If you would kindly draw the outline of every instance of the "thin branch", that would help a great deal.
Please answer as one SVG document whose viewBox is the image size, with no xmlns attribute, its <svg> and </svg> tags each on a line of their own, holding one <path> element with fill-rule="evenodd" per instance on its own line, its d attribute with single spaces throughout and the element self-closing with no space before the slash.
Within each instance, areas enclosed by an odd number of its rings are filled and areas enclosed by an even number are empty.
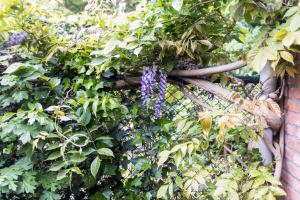
<svg viewBox="0 0 300 200">
<path fill-rule="evenodd" d="M 214 74 L 219 73 L 226 72 L 238 69 L 243 67 L 247 65 L 246 61 L 241 60 L 236 62 L 224 65 L 213 67 L 206 68 L 202 69 L 192 70 L 174 70 L 167 74 L 170 76 L 185 77 L 196 77 L 201 76 Z"/>
<path fill-rule="evenodd" d="M 241 164 L 243 164 L 243 161 L 234 153 L 236 152 L 233 152 L 226 144 L 223 146 L 225 150 L 235 157 L 237 161 Z"/>
<path fill-rule="evenodd" d="M 199 99 L 197 97 L 194 93 L 186 88 L 180 87 L 180 91 L 187 97 L 192 101 L 198 105 L 199 106 L 203 108 L 205 108 L 211 111 L 213 111 L 213 108 L 212 108 L 208 105 L 204 103 Z"/>
<path fill-rule="evenodd" d="M 274 142 L 274 147 L 271 141 L 265 136 L 264 135 L 263 139 L 268 148 L 272 153 L 274 155 L 275 161 L 275 166 L 274 177 L 278 180 L 280 180 L 282 168 L 282 153 L 280 151 L 280 145 L 278 143 Z"/>
<path fill-rule="evenodd" d="M 248 106 L 250 102 L 248 100 L 244 99 L 237 99 L 242 101 L 237 102 L 236 100 L 232 99 L 232 92 L 217 85 L 208 81 L 204 80 L 186 78 L 182 78 L 182 80 L 197 86 L 203 89 L 221 97 L 226 100 L 233 103 L 237 103 L 237 106 L 243 110 L 248 112 L 256 116 L 263 116 L 267 123 L 269 127 L 276 131 L 280 129 L 282 122 L 281 117 L 280 117 L 275 113 L 267 107 L 265 106 L 254 105 L 253 109 L 249 110 Z M 238 102 L 243 102 L 241 103 Z"/>
</svg>

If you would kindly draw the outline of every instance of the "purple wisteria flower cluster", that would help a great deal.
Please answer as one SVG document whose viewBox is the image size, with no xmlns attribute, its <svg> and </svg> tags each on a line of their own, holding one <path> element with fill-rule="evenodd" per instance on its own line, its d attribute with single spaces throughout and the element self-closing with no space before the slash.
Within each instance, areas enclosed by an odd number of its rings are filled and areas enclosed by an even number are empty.
<svg viewBox="0 0 300 200">
<path fill-rule="evenodd" d="M 13 33 L 9 38 L 9 39 L 4 46 L 6 48 L 17 45 L 22 44 L 23 44 L 26 39 L 28 35 L 26 32 L 15 32 L 17 33 Z"/>
<path fill-rule="evenodd" d="M 167 86 L 167 75 L 163 71 L 158 69 L 157 64 L 153 63 L 152 67 L 144 67 L 143 70 L 142 78 L 141 83 L 141 94 L 143 103 L 147 108 L 149 105 L 149 101 L 153 94 L 155 88 L 157 84 L 159 88 L 158 97 L 155 106 L 155 115 L 156 117 L 160 117 L 161 113 L 161 109 L 165 99 L 164 99 Z"/>
</svg>

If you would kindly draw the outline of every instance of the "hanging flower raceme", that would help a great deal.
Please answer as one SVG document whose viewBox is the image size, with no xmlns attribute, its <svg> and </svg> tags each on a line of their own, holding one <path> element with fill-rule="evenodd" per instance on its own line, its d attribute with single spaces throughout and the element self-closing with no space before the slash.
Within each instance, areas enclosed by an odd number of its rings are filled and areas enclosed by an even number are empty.
<svg viewBox="0 0 300 200">
<path fill-rule="evenodd" d="M 163 105 L 167 84 L 167 74 L 158 69 L 157 65 L 154 62 L 151 68 L 147 67 L 144 67 L 143 70 L 141 82 L 141 95 L 143 103 L 148 109 L 149 105 L 149 101 L 153 94 L 156 85 L 159 85 L 159 89 L 158 98 L 155 105 L 155 114 L 158 118 L 159 117 L 161 113 L 162 103 Z"/>
<path fill-rule="evenodd" d="M 15 32 L 17 33 L 13 33 L 9 38 L 9 39 L 5 45 L 4 44 L 5 48 L 6 48 L 17 45 L 23 44 L 25 41 L 28 35 L 26 32 Z"/>
<path fill-rule="evenodd" d="M 162 105 L 164 103 L 165 97 L 164 99 L 167 86 L 167 77 L 166 73 L 164 73 L 161 71 L 159 71 L 159 81 L 160 79 L 159 88 L 158 99 L 157 99 L 155 107 L 155 115 L 158 117 L 160 117 Z"/>
</svg>

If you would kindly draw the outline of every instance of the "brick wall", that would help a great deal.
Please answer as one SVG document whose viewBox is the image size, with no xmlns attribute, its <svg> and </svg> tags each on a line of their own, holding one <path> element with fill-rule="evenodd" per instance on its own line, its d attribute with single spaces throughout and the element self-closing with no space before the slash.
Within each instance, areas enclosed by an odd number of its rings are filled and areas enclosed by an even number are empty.
<svg viewBox="0 0 300 200">
<path fill-rule="evenodd" d="M 300 74 L 294 78 L 289 78 L 284 102 L 285 120 L 285 151 L 284 156 L 282 176 L 282 180 L 285 190 L 287 194 L 286 200 L 300 200 Z"/>
</svg>

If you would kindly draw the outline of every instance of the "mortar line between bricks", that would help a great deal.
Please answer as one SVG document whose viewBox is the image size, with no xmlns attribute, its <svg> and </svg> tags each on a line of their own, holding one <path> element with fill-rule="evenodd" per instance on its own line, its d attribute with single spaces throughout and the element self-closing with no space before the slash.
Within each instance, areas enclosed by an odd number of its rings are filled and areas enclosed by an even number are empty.
<svg viewBox="0 0 300 200">
<path fill-rule="evenodd" d="M 285 184 L 286 185 L 288 186 L 290 190 L 292 190 L 296 193 L 300 195 L 300 194 L 296 189 L 295 190 L 293 186 L 289 184 L 286 180 L 282 179 L 282 180 Z"/>
<path fill-rule="evenodd" d="M 295 139 L 297 142 L 299 140 L 299 145 L 300 147 L 300 142 L 299 138 L 296 136 L 288 134 L 284 135 L 288 137 L 288 138 Z M 298 153 L 300 154 L 300 150 L 299 152 L 298 150 L 291 147 L 287 146 L 287 143 L 284 144 L 289 148 L 292 149 Z"/>
<path fill-rule="evenodd" d="M 285 102 L 292 101 L 300 104 L 300 99 L 298 98 L 288 97 L 285 101 Z M 299 87 L 299 89 L 300 89 L 300 88 Z"/>
<path fill-rule="evenodd" d="M 296 179 L 298 182 L 300 182 L 300 179 L 299 179 L 293 175 L 289 171 L 287 171 L 286 168 L 285 171 L 288 174 L 293 177 L 294 179 Z M 300 192 L 300 191 L 299 191 Z M 299 194 L 300 194 L 300 193 Z"/>
<path fill-rule="evenodd" d="M 285 144 L 285 148 L 289 150 L 295 152 L 293 153 L 299 154 L 300 157 L 300 152 L 299 152 L 296 150 L 290 147 Z M 284 158 L 285 158 L 285 157 L 284 156 Z M 299 164 L 299 166 L 300 166 L 300 165 Z"/>
<path fill-rule="evenodd" d="M 295 166 L 299 168 L 300 171 L 300 165 L 287 158 L 283 158 L 285 159 L 290 163 L 295 165 Z M 283 161 L 284 161 L 284 160 L 283 159 Z M 285 167 L 285 169 L 286 169 L 286 168 Z"/>
<path fill-rule="evenodd" d="M 288 112 L 290 112 L 294 114 L 300 114 L 300 110 L 299 112 L 291 110 L 287 108 L 286 109 L 287 112 L 285 114 L 286 116 Z"/>
<path fill-rule="evenodd" d="M 285 156 L 284 155 L 284 159 L 286 159 L 291 162 L 295 164 L 296 166 L 300 168 L 300 164 L 295 163 L 293 160 L 289 159 Z M 289 151 L 293 151 L 298 154 L 299 154 L 300 157 L 300 154 L 296 151 L 293 149 L 287 146 L 285 146 L 285 148 L 291 150 Z"/>
</svg>

